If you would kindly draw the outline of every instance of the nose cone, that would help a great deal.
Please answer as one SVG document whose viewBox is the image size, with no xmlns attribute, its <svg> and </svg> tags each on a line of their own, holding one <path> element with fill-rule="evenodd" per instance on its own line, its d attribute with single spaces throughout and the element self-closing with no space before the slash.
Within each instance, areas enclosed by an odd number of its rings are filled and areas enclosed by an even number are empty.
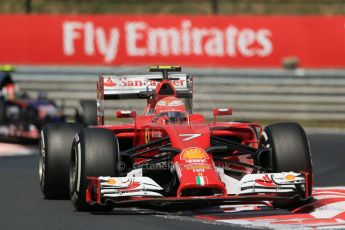
<svg viewBox="0 0 345 230">
<path fill-rule="evenodd" d="M 175 160 L 176 164 L 177 172 L 180 182 L 180 184 L 177 195 L 185 197 L 188 196 L 192 197 L 199 196 L 217 196 L 226 195 L 226 189 L 224 183 L 221 181 L 217 171 L 214 165 L 213 159 L 211 155 L 207 153 L 202 149 L 197 147 L 190 147 L 183 150 L 179 155 L 175 156 Z"/>
</svg>

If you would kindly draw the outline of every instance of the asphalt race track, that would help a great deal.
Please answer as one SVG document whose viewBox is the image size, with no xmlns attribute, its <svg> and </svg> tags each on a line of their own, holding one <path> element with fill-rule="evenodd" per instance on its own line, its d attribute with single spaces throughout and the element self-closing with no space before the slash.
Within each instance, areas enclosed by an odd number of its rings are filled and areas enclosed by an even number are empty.
<svg viewBox="0 0 345 230">
<path fill-rule="evenodd" d="M 206 218 L 193 218 L 193 217 L 202 215 L 215 214 L 220 215 L 219 207 L 211 207 L 207 209 L 199 210 L 154 210 L 134 208 L 124 209 L 116 209 L 112 212 L 107 214 L 103 213 L 98 214 L 85 212 L 76 212 L 73 207 L 70 201 L 50 200 L 43 199 L 39 188 L 38 169 L 38 159 L 37 152 L 33 154 L 26 152 L 20 156 L 6 156 L 6 150 L 9 146 L 0 146 L 0 176 L 1 180 L 0 184 L 0 229 L 4 230 L 11 229 L 124 229 L 149 229 L 151 230 L 160 229 L 240 229 L 238 225 L 228 224 L 224 222 L 207 221 Z M 309 135 L 313 157 L 315 181 L 315 186 L 345 186 L 345 134 L 319 134 L 315 133 Z M 269 210 L 269 212 L 277 214 L 286 214 L 286 211 L 280 210 Z"/>
</svg>

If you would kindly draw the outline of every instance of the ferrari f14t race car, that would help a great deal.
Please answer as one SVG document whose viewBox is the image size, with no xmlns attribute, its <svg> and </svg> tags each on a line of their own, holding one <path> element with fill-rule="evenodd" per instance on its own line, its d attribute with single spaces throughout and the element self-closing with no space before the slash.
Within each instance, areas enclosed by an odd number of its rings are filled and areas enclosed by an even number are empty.
<svg viewBox="0 0 345 230">
<path fill-rule="evenodd" d="M 40 92 L 37 98 L 31 98 L 24 92 L 19 90 L 12 78 L 12 73 L 16 69 L 10 65 L 5 65 L 0 67 L 0 141 L 7 141 L 24 143 L 27 142 L 38 142 L 40 135 L 40 131 L 45 124 L 50 123 L 61 123 L 65 122 L 66 118 L 62 107 L 58 106 L 54 101 L 48 99 L 44 93 Z M 82 101 L 79 109 L 76 109 L 76 118 L 77 122 L 87 125 L 96 125 L 96 101 Z"/>
<path fill-rule="evenodd" d="M 48 124 L 41 133 L 39 175 L 42 192 L 46 198 L 70 198 L 77 210 L 108 210 L 120 206 L 192 204 L 200 205 L 221 204 L 240 204 L 265 201 L 275 207 L 282 208 L 294 207 L 311 199 L 313 179 L 311 155 L 307 138 L 303 128 L 295 123 L 278 123 L 269 125 L 263 130 L 260 125 L 250 122 L 225 122 L 217 121 L 216 117 L 232 115 L 232 108 L 213 109 L 214 122 L 207 122 L 202 114 L 192 114 L 193 80 L 192 76 L 179 73 L 182 68 L 173 66 L 154 66 L 149 69 L 155 74 L 116 76 L 110 75 L 100 76 L 97 86 L 98 125 L 90 128 L 83 128 L 76 124 Z M 139 115 L 134 111 L 117 111 L 117 118 L 133 118 L 133 123 L 108 125 L 104 125 L 104 100 L 144 98 L 147 102 L 143 115 Z"/>
</svg>

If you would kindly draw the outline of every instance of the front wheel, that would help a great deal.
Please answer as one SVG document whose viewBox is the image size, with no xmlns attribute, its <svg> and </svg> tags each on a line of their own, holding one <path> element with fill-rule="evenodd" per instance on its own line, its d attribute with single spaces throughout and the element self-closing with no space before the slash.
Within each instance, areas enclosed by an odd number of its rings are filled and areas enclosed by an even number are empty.
<svg viewBox="0 0 345 230">
<path fill-rule="evenodd" d="M 39 173 L 41 191 L 46 198 L 57 199 L 69 199 L 69 173 L 70 151 L 75 134 L 82 128 L 79 124 L 71 123 L 62 123 L 60 124 L 49 124 L 44 127 L 41 132 L 40 144 Z"/>
<path fill-rule="evenodd" d="M 272 149 L 272 155 L 267 157 L 263 162 L 264 166 L 271 169 L 274 172 L 287 172 L 291 171 L 296 172 L 304 172 L 308 173 L 308 178 L 307 191 L 309 197 L 312 193 L 313 178 L 312 161 L 308 140 L 305 131 L 299 124 L 293 123 L 278 123 L 267 126 L 264 130 L 261 142 L 266 147 Z M 273 202 L 273 206 L 279 208 L 293 207 L 299 204 L 299 201 L 289 202 L 282 202 Z"/>
<path fill-rule="evenodd" d="M 86 189 L 88 185 L 87 177 L 92 176 L 96 177 L 103 176 L 118 176 L 118 163 L 120 159 L 118 141 L 114 133 L 108 130 L 97 128 L 85 128 L 76 135 L 73 142 L 71 154 L 70 173 L 70 190 L 72 203 L 78 211 L 107 211 L 113 208 L 109 206 L 91 205 L 86 202 Z"/>
</svg>

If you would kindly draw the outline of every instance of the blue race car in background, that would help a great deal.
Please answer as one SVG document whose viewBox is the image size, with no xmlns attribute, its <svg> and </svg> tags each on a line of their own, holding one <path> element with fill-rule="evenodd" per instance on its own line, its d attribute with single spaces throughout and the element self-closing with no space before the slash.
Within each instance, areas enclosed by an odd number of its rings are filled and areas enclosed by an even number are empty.
<svg viewBox="0 0 345 230">
<path fill-rule="evenodd" d="M 50 123 L 61 123 L 66 122 L 66 117 L 63 110 L 63 107 L 58 106 L 53 100 L 49 100 L 44 92 L 39 92 L 37 98 L 30 98 L 26 93 L 19 90 L 12 78 L 12 74 L 16 69 L 10 65 L 5 65 L 0 67 L 0 141 L 4 141 L 26 143 L 30 143 L 38 141 L 40 135 L 40 131 L 45 124 Z M 96 101 L 81 101 L 80 103 L 81 112 L 77 110 L 76 119 L 77 122 L 87 126 L 96 124 Z"/>
</svg>

